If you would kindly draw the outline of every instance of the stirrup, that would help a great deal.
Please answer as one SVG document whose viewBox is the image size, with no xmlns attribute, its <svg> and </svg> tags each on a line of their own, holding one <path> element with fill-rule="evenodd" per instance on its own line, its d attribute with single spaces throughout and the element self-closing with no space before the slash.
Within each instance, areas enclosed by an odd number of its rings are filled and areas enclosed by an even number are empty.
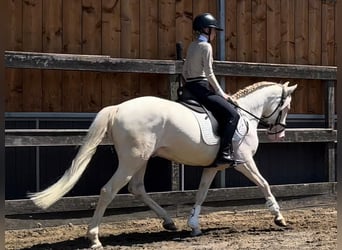
<svg viewBox="0 0 342 250">
<path fill-rule="evenodd" d="M 222 154 L 220 158 L 219 156 L 214 162 L 213 165 L 223 165 L 227 164 L 231 166 L 236 167 L 237 165 L 244 164 L 245 162 L 245 161 L 237 159 L 235 159 L 228 157 L 224 157 Z"/>
</svg>

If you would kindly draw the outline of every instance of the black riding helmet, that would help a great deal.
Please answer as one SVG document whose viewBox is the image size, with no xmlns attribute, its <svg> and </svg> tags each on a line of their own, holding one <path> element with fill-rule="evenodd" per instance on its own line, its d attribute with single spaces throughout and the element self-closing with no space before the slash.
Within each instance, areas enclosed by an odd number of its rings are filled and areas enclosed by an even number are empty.
<svg viewBox="0 0 342 250">
<path fill-rule="evenodd" d="M 214 28 L 217 30 L 222 31 L 223 29 L 219 27 L 218 28 L 217 20 L 209 13 L 204 13 L 195 17 L 194 21 L 193 22 L 193 30 L 197 32 L 203 33 L 207 35 L 209 35 L 204 30 L 204 28 Z"/>
</svg>

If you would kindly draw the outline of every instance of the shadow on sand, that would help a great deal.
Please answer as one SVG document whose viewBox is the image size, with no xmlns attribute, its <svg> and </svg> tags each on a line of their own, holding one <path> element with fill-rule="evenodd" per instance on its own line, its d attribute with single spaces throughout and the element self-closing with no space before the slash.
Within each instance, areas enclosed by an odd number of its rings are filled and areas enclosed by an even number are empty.
<svg viewBox="0 0 342 250">
<path fill-rule="evenodd" d="M 104 249 L 114 247 L 119 247 L 121 246 L 128 247 L 153 243 L 167 241 L 184 241 L 191 240 L 193 237 L 190 236 L 190 231 L 184 230 L 175 232 L 165 231 L 157 232 L 135 233 L 124 233 L 117 235 L 112 235 L 101 237 L 100 238 L 103 245 Z M 39 250 L 64 250 L 85 249 L 89 249 L 89 240 L 84 237 L 80 237 L 75 239 L 58 242 L 50 244 L 41 244 L 30 247 L 24 249 Z M 217 228 L 206 229 L 202 230 L 204 235 L 209 233 L 212 231 L 217 231 L 224 230 L 226 234 L 228 229 L 231 233 L 235 233 L 237 231 L 233 229 L 228 227 L 224 228 L 215 229 Z"/>
</svg>

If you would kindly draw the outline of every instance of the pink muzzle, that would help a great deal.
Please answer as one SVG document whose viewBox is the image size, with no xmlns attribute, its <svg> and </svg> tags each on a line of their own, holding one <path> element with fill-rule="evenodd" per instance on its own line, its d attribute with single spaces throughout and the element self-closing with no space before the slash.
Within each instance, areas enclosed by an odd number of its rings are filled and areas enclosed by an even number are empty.
<svg viewBox="0 0 342 250">
<path fill-rule="evenodd" d="M 267 130 L 268 136 L 268 138 L 272 141 L 282 141 L 285 137 L 285 127 L 281 125 L 276 125 L 271 128 L 272 129 Z"/>
</svg>

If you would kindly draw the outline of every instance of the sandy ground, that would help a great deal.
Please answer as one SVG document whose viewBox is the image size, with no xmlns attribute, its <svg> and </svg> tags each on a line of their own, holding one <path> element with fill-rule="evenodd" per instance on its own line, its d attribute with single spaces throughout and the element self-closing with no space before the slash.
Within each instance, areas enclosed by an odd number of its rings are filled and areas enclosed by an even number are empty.
<svg viewBox="0 0 342 250">
<path fill-rule="evenodd" d="M 287 227 L 281 228 L 273 224 L 273 216 L 266 210 L 260 202 L 245 205 L 207 204 L 203 208 L 200 219 L 203 235 L 196 237 L 190 237 L 190 231 L 186 224 L 187 214 L 190 210 L 190 206 L 168 208 L 176 223 L 178 230 L 174 232 L 165 231 L 162 227 L 161 222 L 154 214 L 147 210 L 141 211 L 108 211 L 100 229 L 100 239 L 106 249 L 220 249 L 237 249 L 241 250 L 260 249 L 286 249 L 290 250 L 297 249 L 337 249 L 337 222 L 336 197 L 329 196 L 280 201 L 284 216 L 288 223 Z M 14 216 L 6 218 L 5 247 L 9 249 L 88 249 L 89 242 L 84 238 L 87 228 L 87 223 L 91 214 L 87 212 L 84 214 L 80 213 L 52 215 L 36 215 Z"/>
</svg>

